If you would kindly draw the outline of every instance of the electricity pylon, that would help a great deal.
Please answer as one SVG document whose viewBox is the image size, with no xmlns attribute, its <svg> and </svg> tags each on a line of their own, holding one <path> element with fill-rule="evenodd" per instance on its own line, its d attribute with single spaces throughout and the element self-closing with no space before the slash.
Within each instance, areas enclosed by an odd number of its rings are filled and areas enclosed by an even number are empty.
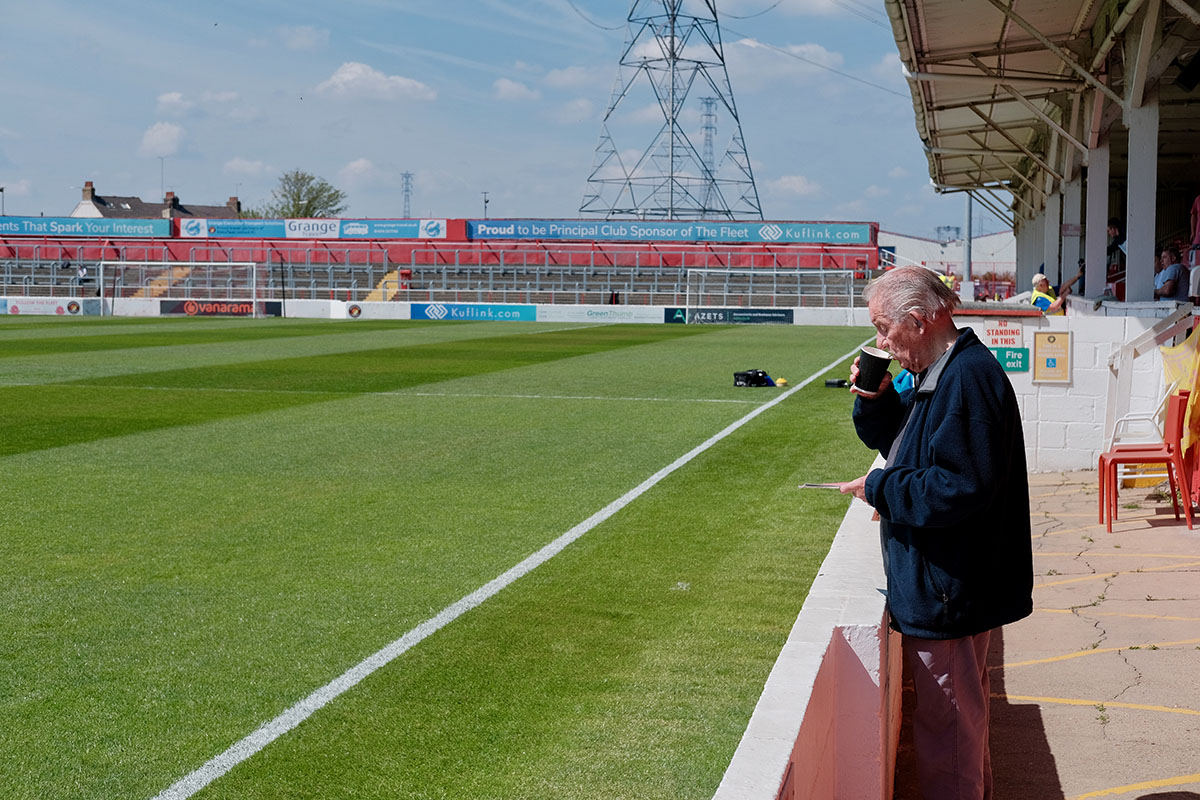
<svg viewBox="0 0 1200 800">
<path fill-rule="evenodd" d="M 686 0 L 691 13 L 681 13 L 685 0 L 633 0 L 628 18 L 627 39 L 600 136 L 580 213 L 606 216 L 669 219 L 762 219 L 761 207 L 727 71 L 715 0 Z M 723 110 L 729 132 L 719 159 L 699 152 L 693 141 L 696 134 L 694 111 L 691 120 L 683 110 L 693 88 L 706 96 L 704 136 L 715 136 L 715 107 Z M 645 137 L 648 123 L 657 126 L 647 145 Z M 626 149 L 636 141 L 644 147 Z"/>
</svg>

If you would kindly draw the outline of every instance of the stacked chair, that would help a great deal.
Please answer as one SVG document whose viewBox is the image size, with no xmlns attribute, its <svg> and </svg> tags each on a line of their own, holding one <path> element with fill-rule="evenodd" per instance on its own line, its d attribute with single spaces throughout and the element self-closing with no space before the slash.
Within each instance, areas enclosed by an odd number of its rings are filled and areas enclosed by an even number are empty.
<svg viewBox="0 0 1200 800">
<path fill-rule="evenodd" d="M 1166 417 L 1161 441 L 1126 444 L 1114 444 L 1110 450 L 1099 457 L 1099 522 L 1105 522 L 1107 531 L 1111 533 L 1113 520 L 1117 518 L 1119 478 L 1119 466 L 1127 464 L 1162 464 L 1166 467 L 1176 519 L 1179 519 L 1179 503 L 1176 492 L 1182 497 L 1188 528 L 1193 530 L 1191 494 L 1184 463 L 1182 442 L 1190 392 L 1185 390 L 1171 393 L 1167 397 Z"/>
</svg>

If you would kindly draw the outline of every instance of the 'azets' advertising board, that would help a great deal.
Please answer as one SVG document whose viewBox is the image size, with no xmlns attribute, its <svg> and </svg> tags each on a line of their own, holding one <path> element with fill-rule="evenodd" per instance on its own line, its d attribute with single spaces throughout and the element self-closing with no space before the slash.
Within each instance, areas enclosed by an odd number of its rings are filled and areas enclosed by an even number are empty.
<svg viewBox="0 0 1200 800">
<path fill-rule="evenodd" d="M 794 310 L 789 308 L 766 308 L 762 309 L 748 308 L 682 308 L 670 307 L 664 309 L 663 321 L 667 323 L 710 324 L 794 324 Z"/>
<path fill-rule="evenodd" d="M 587 220 L 469 220 L 467 224 L 468 238 L 473 239 L 509 239 L 749 243 L 873 245 L 873 229 L 871 223 L 773 222 L 712 222 L 690 221 L 685 222 L 618 220 L 591 221 Z"/>
<path fill-rule="evenodd" d="M 462 304 L 440 303 L 425 304 L 413 303 L 411 307 L 411 320 L 422 320 L 487 321 L 537 321 L 536 306 L 530 305 Z"/>
<path fill-rule="evenodd" d="M 447 221 L 442 219 L 396 220 L 286 219 L 206 219 L 197 218 L 180 221 L 180 238 L 245 238 L 338 239 L 445 239 L 447 234 Z"/>
<path fill-rule="evenodd" d="M 163 238 L 171 236 L 171 224 L 169 219 L 118 219 L 55 217 L 0 217 L 0 235 L 13 236 L 53 236 L 68 237 L 73 236 L 135 238 Z"/>
</svg>

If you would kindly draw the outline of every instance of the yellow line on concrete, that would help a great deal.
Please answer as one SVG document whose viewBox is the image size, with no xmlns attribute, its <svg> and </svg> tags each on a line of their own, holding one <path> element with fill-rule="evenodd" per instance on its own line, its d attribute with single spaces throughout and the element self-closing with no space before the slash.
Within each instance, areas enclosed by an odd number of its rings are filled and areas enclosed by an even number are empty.
<svg viewBox="0 0 1200 800">
<path fill-rule="evenodd" d="M 1071 518 L 1097 518 L 1097 513 L 1073 513 L 1051 512 L 1039 512 L 1046 515 L 1044 519 Z M 1037 522 L 1041 520 L 1037 517 L 1038 511 L 1031 511 L 1031 521 Z M 1134 512 L 1131 508 L 1130 513 Z"/>
<path fill-rule="evenodd" d="M 1149 781 L 1106 789 L 1087 793 L 1070 798 L 1067 800 L 1088 800 L 1092 798 L 1112 796 L 1138 791 L 1176 786 L 1181 786 L 1200 782 L 1200 772 L 1161 780 Z"/>
<path fill-rule="evenodd" d="M 1094 575 L 1080 577 L 1047 583 L 1035 584 L 1034 589 L 1063 585 L 1094 580 L 1098 580 L 1123 575 L 1145 573 L 1195 566 L 1200 566 L 1200 560 L 1166 565 L 1158 567 L 1152 567 L 1136 570 L 1122 571 L 1110 573 L 1098 573 Z"/>
<path fill-rule="evenodd" d="M 1121 708 L 1135 710 L 1141 710 L 1188 715 L 1200 716 L 1200 711 L 1191 709 L 1139 704 L 1126 703 L 1102 700 L 1027 696 L 992 693 L 992 698 L 1044 704 L 1059 704 L 1063 705 L 1097 707 L 1102 705 L 1106 708 Z"/>
<path fill-rule="evenodd" d="M 1096 524 L 1061 530 L 1053 530 L 1033 535 L 1034 539 L 1054 535 L 1060 535 L 1072 533 L 1077 533 L 1092 530 L 1104 530 L 1105 526 L 1102 522 Z"/>
<path fill-rule="evenodd" d="M 1170 558 L 1187 560 L 1196 558 L 1196 554 L 1168 554 L 1100 552 L 1087 550 L 1089 551 L 1061 552 L 1049 552 L 1039 551 L 1035 552 L 1035 556 L 1049 556 L 1078 557 L 1082 556 L 1093 557 L 1107 557 L 1130 558 L 1134 557 L 1151 558 Z"/>
<path fill-rule="evenodd" d="M 1179 621 L 1200 622 L 1200 617 L 1187 617 L 1160 615 L 1088 611 L 1086 616 L 1096 616 L 1117 617 L 1169 621 Z M 1078 615 L 1082 609 L 1064 609 L 1038 608 L 1034 611 L 1048 613 Z"/>
<path fill-rule="evenodd" d="M 1034 589 L 1050 587 L 1088 581 L 1115 577 L 1121 574 L 1120 572 L 1113 572 L 1111 573 L 1099 573 L 1092 575 L 1047 583 L 1035 584 Z"/>
<path fill-rule="evenodd" d="M 1145 643 L 1108 648 L 1096 648 L 1078 651 L 1062 655 L 1047 658 L 1005 663 L 997 667 L 991 667 L 988 669 L 1001 669 L 1058 662 L 1091 655 L 1123 651 L 1133 649 L 1163 649 L 1167 647 L 1200 643 L 1200 638 L 1168 642 Z"/>
</svg>

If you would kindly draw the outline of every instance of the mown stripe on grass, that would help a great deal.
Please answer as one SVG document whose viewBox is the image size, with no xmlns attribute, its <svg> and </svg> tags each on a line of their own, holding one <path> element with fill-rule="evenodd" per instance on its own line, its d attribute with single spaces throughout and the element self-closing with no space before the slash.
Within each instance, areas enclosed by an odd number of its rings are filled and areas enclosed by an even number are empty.
<svg viewBox="0 0 1200 800">
<path fill-rule="evenodd" d="M 524 334 L 296 358 L 276 359 L 94 379 L 63 384 L 0 387 L 0 408 L 21 409 L 21 413 L 0 414 L 0 456 L 279 409 L 344 397 L 348 394 L 379 393 L 653 343 L 681 336 L 705 333 L 704 328 L 665 327 L 617 327 L 562 330 L 531 336 Z M 238 390 L 243 392 L 195 392 L 196 388 Z M 154 384 L 154 390 L 139 390 L 140 384 Z"/>
<path fill-rule="evenodd" d="M 186 800 L 299 725 L 330 702 L 431 635 L 484 602 L 561 552 L 568 546 L 640 497 L 664 479 L 760 415 L 773 408 L 852 356 L 855 351 L 851 351 L 822 368 L 798 384 L 750 412 L 652 475 L 636 487 L 607 505 L 501 575 L 450 605 L 315 691 L 226 750 L 157 795 L 153 800 Z"/>
<path fill-rule="evenodd" d="M 39 335 L 49 331 L 42 329 L 32 336 L 28 330 L 22 335 L 6 335 L 6 331 L 0 329 L 0 358 L 13 358 L 54 354 L 89 352 L 245 341 L 259 341 L 283 338 L 336 335 L 343 333 L 428 327 L 444 323 L 419 321 L 367 321 L 340 325 L 326 322 L 285 325 L 242 325 L 234 327 L 159 326 L 151 329 L 131 330 L 124 326 L 109 329 L 92 326 L 76 331 L 53 330 L 54 336 Z"/>
<path fill-rule="evenodd" d="M 329 322 L 331 334 L 258 340 L 231 339 L 227 341 L 85 352 L 70 352 L 33 356 L 20 356 L 0 361 L 0 385 L 40 384 L 87 380 L 118 375 L 141 374 L 186 368 L 343 353 L 359 350 L 374 350 L 384 347 L 400 347 L 510 335 L 514 332 L 532 335 L 561 329 L 561 325 L 551 326 L 545 323 L 433 323 L 426 327 L 359 329 L 357 323 Z M 279 320 L 259 320 L 259 325 L 267 327 L 288 324 Z"/>
</svg>

